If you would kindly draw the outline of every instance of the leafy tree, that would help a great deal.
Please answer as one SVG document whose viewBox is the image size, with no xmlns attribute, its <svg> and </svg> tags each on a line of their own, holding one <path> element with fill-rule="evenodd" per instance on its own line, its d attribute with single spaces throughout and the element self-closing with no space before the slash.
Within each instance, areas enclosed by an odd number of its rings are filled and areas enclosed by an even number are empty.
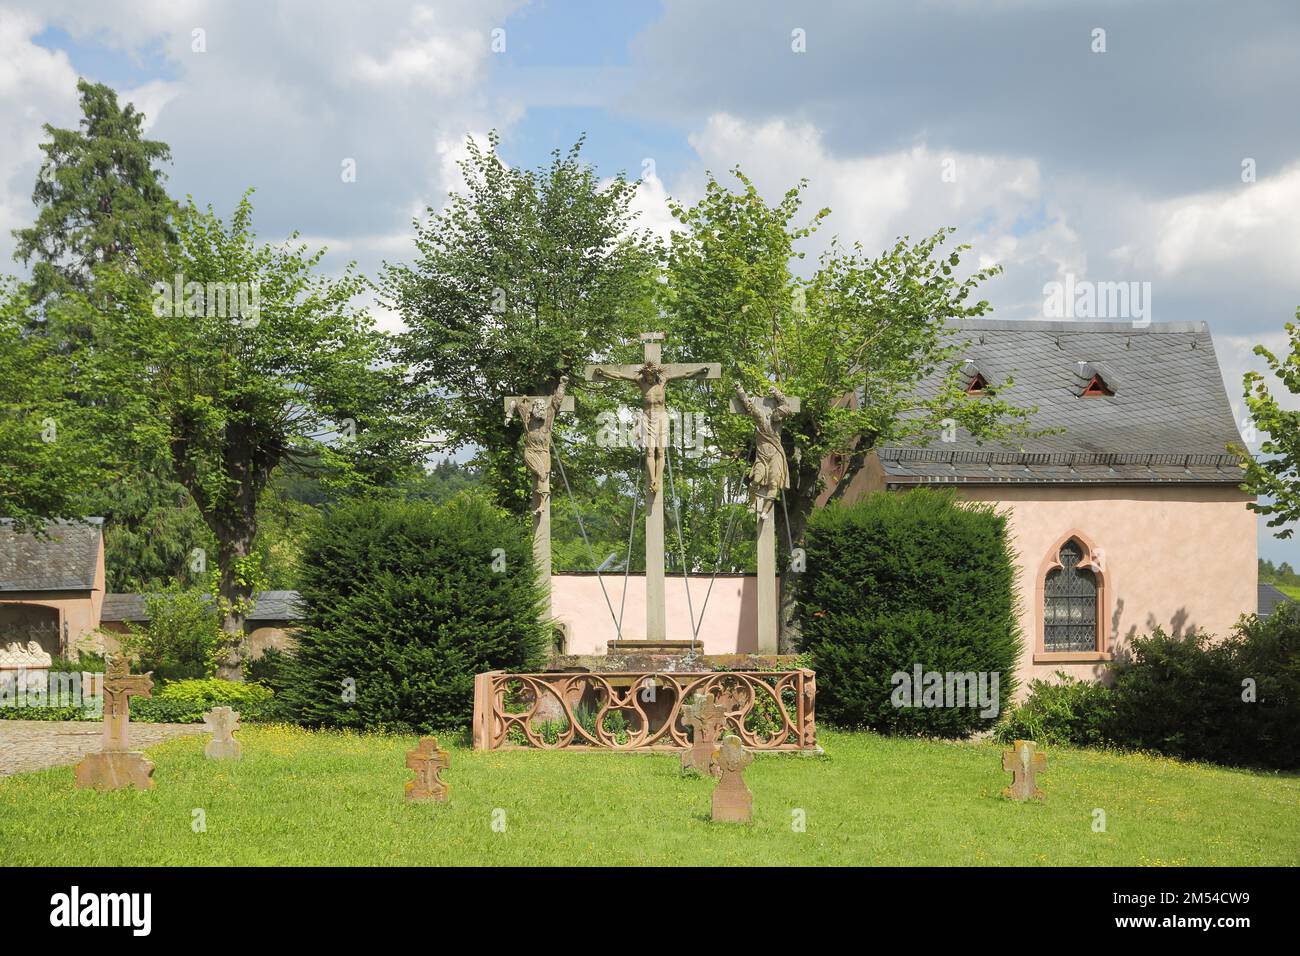
<svg viewBox="0 0 1300 956">
<path fill-rule="evenodd" d="M 1258 461 L 1243 447 L 1235 448 L 1246 470 L 1244 488 L 1262 499 L 1247 506 L 1259 514 L 1269 516 L 1268 525 L 1279 539 L 1291 538 L 1294 529 L 1284 525 L 1300 519 L 1300 411 L 1284 409 L 1270 389 L 1268 380 L 1261 373 L 1250 371 L 1244 377 L 1245 401 L 1256 428 L 1269 436 L 1260 445 L 1262 456 Z M 1294 323 L 1286 323 L 1290 352 L 1280 358 L 1262 345 L 1256 346 L 1254 352 L 1265 359 L 1272 373 L 1292 395 L 1300 394 L 1300 326 Z"/>
<path fill-rule="evenodd" d="M 473 463 L 500 504 L 522 515 L 528 508 L 530 482 L 520 454 L 521 423 L 504 421 L 501 402 L 504 395 L 551 393 L 565 373 L 577 388 L 584 366 L 645 330 L 651 318 L 657 253 L 654 240 L 634 228 L 636 215 L 630 207 L 637 186 L 621 175 L 602 185 L 594 169 L 580 160 L 581 139 L 565 154 L 556 151 L 548 168 L 515 170 L 498 156 L 499 137 L 492 132 L 486 150 L 471 139 L 468 158 L 461 166 L 467 190 L 452 194 L 446 208 L 415 224 L 417 257 L 412 265 L 387 265 L 382 284 L 385 298 L 402 314 L 410 331 L 403 338 L 404 354 L 417 382 L 428 387 L 429 416 L 440 435 L 442 451 L 475 448 Z M 590 441 L 570 448 L 572 455 L 599 455 L 601 450 Z M 557 441 L 568 425 L 561 415 L 556 426 Z M 573 468 L 575 475 L 588 475 L 603 468 Z"/>
<path fill-rule="evenodd" d="M 410 441 L 418 426 L 402 402 L 403 368 L 392 363 L 391 343 L 353 301 L 364 285 L 350 267 L 337 279 L 320 274 L 321 251 L 311 254 L 299 243 L 259 245 L 252 230 L 252 205 L 245 195 L 229 223 L 189 203 L 178 211 L 176 247 L 141 247 L 141 275 L 101 268 L 84 306 L 96 328 L 95 384 L 100 401 L 117 403 L 119 429 L 145 457 L 164 452 L 216 541 L 216 553 L 207 557 L 221 604 L 227 647 L 220 667 L 221 676 L 239 676 L 243 622 L 263 573 L 255 547 L 259 504 L 276 467 L 306 461 L 318 462 L 336 487 L 365 488 L 384 483 L 411 458 Z M 173 276 L 184 280 L 177 296 Z"/>
<path fill-rule="evenodd" d="M 175 205 L 162 187 L 166 176 L 155 166 L 171 158 L 167 144 L 143 137 L 144 116 L 130 104 L 119 106 L 116 94 L 109 86 L 78 80 L 82 117 L 78 129 L 60 129 L 46 123 L 44 130 L 50 140 L 40 146 L 45 155 L 32 197 L 40 212 L 32 226 L 12 231 L 17 240 L 14 257 L 32 268 L 30 293 L 33 303 L 43 303 L 48 296 L 72 289 L 86 290 L 96 265 L 133 260 L 141 236 L 169 243 L 175 236 L 169 221 Z"/>
<path fill-rule="evenodd" d="M 48 338 L 31 334 L 32 313 L 26 297 L 12 281 L 0 285 L 0 517 L 14 519 L 22 526 L 39 527 L 44 518 L 84 516 L 83 501 L 92 488 L 115 471 L 102 440 L 104 432 L 99 411 L 79 405 L 70 389 L 74 360 L 54 347 Z"/>
<path fill-rule="evenodd" d="M 795 246 L 814 232 L 830 212 L 823 208 L 803 226 L 793 224 L 800 210 L 803 181 L 770 206 L 738 168 L 732 171 L 740 187 L 731 190 L 710 176 L 704 198 L 691 207 L 672 207 L 683 229 L 673 234 L 662 301 L 682 360 L 723 362 L 722 386 L 696 393 L 724 457 L 749 457 L 750 424 L 727 408 L 734 382 L 741 382 L 751 394 L 765 394 L 772 384 L 802 399 L 801 411 L 784 422 L 792 486 L 784 491 L 778 539 L 784 547 L 802 547 L 806 524 L 820 497 L 841 498 L 873 450 L 885 443 L 925 442 L 937 436 L 948 418 L 977 437 L 998 438 L 1021 432 L 1027 413 L 991 393 L 973 401 L 960 386 L 955 347 L 943 333 L 948 321 L 986 314 L 990 305 L 971 296 L 998 268 L 980 269 L 962 279 L 958 272 L 965 246 L 942 249 L 952 230 L 944 229 L 915 243 L 904 237 L 877 258 L 835 241 L 805 278 L 793 270 L 805 255 Z M 781 645 L 788 651 L 794 642 L 795 580 L 781 575 Z M 914 386 L 945 366 L 943 385 L 932 394 L 920 396 Z"/>
</svg>

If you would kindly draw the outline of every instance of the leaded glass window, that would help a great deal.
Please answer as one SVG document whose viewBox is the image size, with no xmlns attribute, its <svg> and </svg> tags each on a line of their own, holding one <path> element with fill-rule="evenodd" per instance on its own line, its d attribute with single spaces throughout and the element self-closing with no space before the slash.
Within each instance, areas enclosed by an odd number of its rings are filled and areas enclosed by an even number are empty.
<svg viewBox="0 0 1300 956">
<path fill-rule="evenodd" d="M 1044 585 L 1044 651 L 1097 651 L 1097 584 L 1095 576 L 1091 570 L 1079 567 L 1083 557 L 1083 550 L 1076 540 L 1070 539 L 1061 549 L 1058 557 L 1061 567 L 1048 572 Z"/>
</svg>

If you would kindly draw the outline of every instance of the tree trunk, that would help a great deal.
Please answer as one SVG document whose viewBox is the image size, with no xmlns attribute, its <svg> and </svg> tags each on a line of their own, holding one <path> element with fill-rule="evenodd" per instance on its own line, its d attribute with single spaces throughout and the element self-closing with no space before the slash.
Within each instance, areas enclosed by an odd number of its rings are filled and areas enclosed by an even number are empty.
<svg viewBox="0 0 1300 956">
<path fill-rule="evenodd" d="M 793 654 L 798 652 L 800 635 L 797 614 L 797 596 L 799 573 L 791 571 L 791 559 L 790 548 L 803 549 L 807 522 L 816 505 L 818 469 L 801 462 L 795 472 L 794 487 L 784 490 L 785 507 L 782 516 L 782 524 L 788 521 L 787 532 L 779 541 L 778 549 L 784 553 L 779 583 L 778 608 L 778 649 L 780 654 Z"/>
<path fill-rule="evenodd" d="M 226 680 L 243 681 L 242 664 L 244 648 L 244 628 L 253 588 L 238 580 L 237 569 L 252 551 L 253 528 L 229 531 L 229 538 L 218 533 L 218 561 L 220 572 L 218 590 L 222 611 L 222 629 L 225 639 L 218 659 L 217 676 Z"/>
</svg>

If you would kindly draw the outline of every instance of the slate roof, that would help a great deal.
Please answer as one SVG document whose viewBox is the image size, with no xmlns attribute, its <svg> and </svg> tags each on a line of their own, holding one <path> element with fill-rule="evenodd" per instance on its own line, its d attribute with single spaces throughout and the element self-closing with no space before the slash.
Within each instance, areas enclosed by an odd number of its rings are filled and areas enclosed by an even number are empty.
<svg viewBox="0 0 1300 956">
<path fill-rule="evenodd" d="M 1257 612 L 1260 617 L 1269 617 L 1280 604 L 1292 602 L 1292 599 L 1274 585 L 1263 583 L 1258 583 L 1258 597 Z"/>
<path fill-rule="evenodd" d="M 86 591 L 94 589 L 103 518 L 95 517 L 72 521 L 61 519 L 47 522 L 43 538 L 30 531 L 19 533 L 10 519 L 0 519 L 0 592 L 47 591 Z"/>
<path fill-rule="evenodd" d="M 301 614 L 298 608 L 298 592 L 290 590 L 262 591 L 255 594 L 255 607 L 247 617 L 247 621 L 287 621 L 300 619 Z M 101 622 L 143 622 L 149 619 L 146 607 L 146 595 L 133 593 L 110 593 L 105 595 L 101 613 Z"/>
<path fill-rule="evenodd" d="M 1208 326 L 1205 322 L 1155 323 L 1140 329 L 1129 323 L 1062 321 L 1006 321 L 971 319 L 954 322 L 946 335 L 964 347 L 954 359 L 967 381 L 977 370 L 996 391 L 1010 376 L 1015 382 L 998 396 L 1018 406 L 1039 408 L 1028 424 L 1035 430 L 1056 429 L 1054 433 L 1007 444 L 979 443 L 960 428 L 953 443 L 935 439 L 922 446 L 883 446 L 876 451 L 889 484 L 940 483 L 1055 483 L 1090 482 L 1116 484 L 1181 483 L 1241 484 L 1239 461 L 1225 448 L 1230 442 L 1242 444 L 1228 401 Z M 1093 375 L 1100 375 L 1114 395 L 1086 397 L 1082 395 Z M 946 367 L 920 385 L 919 392 L 933 394 L 942 382 Z"/>
</svg>

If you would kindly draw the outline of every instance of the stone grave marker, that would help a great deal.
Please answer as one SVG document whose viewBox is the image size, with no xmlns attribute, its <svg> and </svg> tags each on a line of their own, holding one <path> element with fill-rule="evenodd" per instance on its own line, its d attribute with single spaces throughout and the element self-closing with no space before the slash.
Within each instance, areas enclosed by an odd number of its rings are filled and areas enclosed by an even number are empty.
<svg viewBox="0 0 1300 956">
<path fill-rule="evenodd" d="M 683 772 L 694 771 L 702 775 L 719 776 L 719 771 L 714 756 L 719 738 L 726 725 L 725 709 L 713 694 L 697 694 L 683 710 L 682 721 L 692 732 L 692 747 L 681 754 L 681 768 Z"/>
<path fill-rule="evenodd" d="M 129 751 L 129 700 L 131 696 L 151 697 L 152 674 L 130 675 L 126 656 L 118 656 L 108 664 L 103 683 L 104 732 L 101 752 L 87 755 L 75 768 L 76 788 L 93 788 L 100 791 L 136 786 L 141 789 L 153 789 L 155 784 L 152 778 L 154 764 L 145 758 L 143 752 Z"/>
<path fill-rule="evenodd" d="M 447 751 L 439 748 L 437 737 L 426 737 L 421 739 L 416 749 L 407 753 L 406 766 L 415 772 L 416 780 L 405 783 L 406 801 L 428 801 L 447 802 L 449 793 L 449 785 L 440 779 L 440 773 L 449 766 L 449 755 Z"/>
<path fill-rule="evenodd" d="M 241 760 L 242 750 L 240 742 L 234 739 L 234 733 L 240 729 L 239 713 L 228 706 L 215 707 L 204 716 L 204 723 L 213 735 L 205 748 L 205 755 L 210 759 L 224 759 Z"/>
<path fill-rule="evenodd" d="M 715 754 L 721 777 L 713 793 L 712 806 L 712 818 L 714 822 L 734 822 L 747 823 L 752 821 L 752 796 L 743 778 L 743 770 L 753 761 L 753 755 L 743 749 L 739 736 L 727 735 Z"/>
<path fill-rule="evenodd" d="M 1038 752 L 1034 741 L 1016 740 L 1011 751 L 1004 751 L 1002 765 L 1004 770 L 1013 773 L 1013 784 L 1003 790 L 1003 797 L 1023 801 L 1031 799 L 1044 800 L 1046 795 L 1036 786 L 1037 773 L 1047 770 L 1047 759 L 1045 754 Z"/>
</svg>

